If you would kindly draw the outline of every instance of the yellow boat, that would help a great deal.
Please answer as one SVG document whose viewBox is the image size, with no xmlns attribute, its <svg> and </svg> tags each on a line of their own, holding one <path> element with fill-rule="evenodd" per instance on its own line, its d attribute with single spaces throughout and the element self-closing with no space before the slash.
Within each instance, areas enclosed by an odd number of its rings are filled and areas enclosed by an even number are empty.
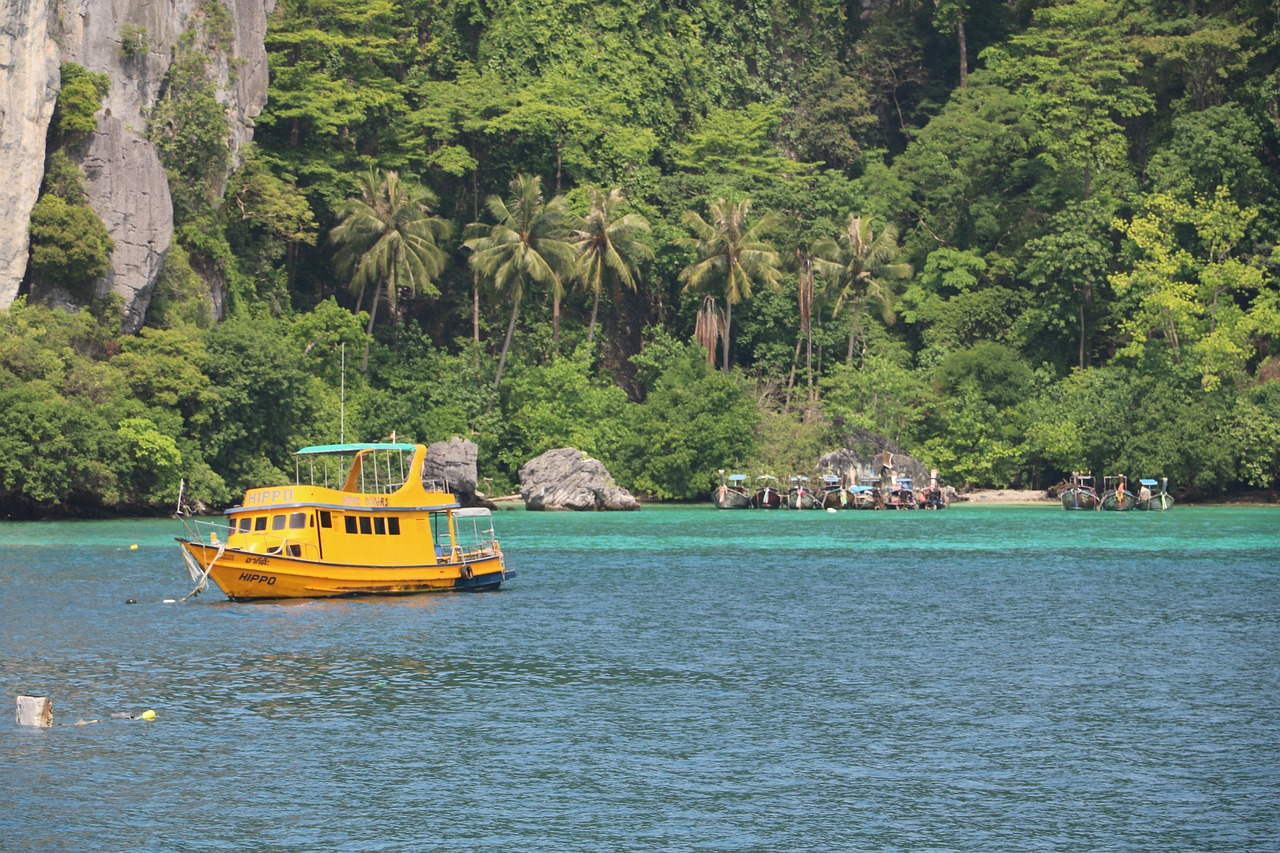
<svg viewBox="0 0 1280 853">
<path fill-rule="evenodd" d="M 226 511 L 223 524 L 182 519 L 188 535 L 178 538 L 186 568 L 197 585 L 188 599 L 212 581 L 233 601 L 459 591 L 494 590 L 515 573 L 506 568 L 505 557 L 494 535 L 488 509 L 462 509 L 443 483 L 424 482 L 422 472 L 426 454 L 425 445 L 393 442 L 322 445 L 298 450 L 298 475 L 294 485 L 248 489 L 242 504 Z"/>
</svg>

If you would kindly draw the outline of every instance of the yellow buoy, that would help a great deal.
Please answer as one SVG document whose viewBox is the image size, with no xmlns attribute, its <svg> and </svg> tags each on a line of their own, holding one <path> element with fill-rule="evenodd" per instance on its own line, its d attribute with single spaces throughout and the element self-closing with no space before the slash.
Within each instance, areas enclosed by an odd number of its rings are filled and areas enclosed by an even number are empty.
<svg viewBox="0 0 1280 853">
<path fill-rule="evenodd" d="M 140 716 L 141 719 L 149 721 L 154 720 L 156 716 L 156 712 L 150 709 L 143 712 Z"/>
<path fill-rule="evenodd" d="M 136 544 L 131 544 L 130 549 L 131 550 L 136 550 L 138 549 L 138 545 Z"/>
</svg>

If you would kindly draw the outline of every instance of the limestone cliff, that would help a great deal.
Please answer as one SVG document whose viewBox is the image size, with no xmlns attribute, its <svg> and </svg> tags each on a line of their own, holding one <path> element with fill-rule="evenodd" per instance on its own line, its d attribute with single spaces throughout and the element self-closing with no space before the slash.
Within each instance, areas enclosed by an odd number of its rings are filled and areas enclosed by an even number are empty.
<svg viewBox="0 0 1280 853">
<path fill-rule="evenodd" d="M 59 82 L 59 52 L 48 31 L 49 19 L 53 12 L 47 0 L 0 0 L 0 87 L 0 175 L 4 176 L 0 183 L 0 307 L 8 307 L 16 296 L 27 265 L 29 216 L 37 198 L 45 154 L 46 132 L 53 110 Z"/>
<path fill-rule="evenodd" d="M 267 87 L 266 22 L 276 0 L 171 0 L 159 4 L 143 0 L 0 0 L 0 78 L 4 91 L 0 109 L 0 173 L 15 176 L 0 187 L 0 281 L 0 308 L 13 302 L 26 267 L 27 223 L 40 183 L 46 133 L 59 80 L 58 65 L 69 61 L 108 75 L 112 83 L 95 132 L 79 153 L 90 204 L 102 219 L 115 243 L 111 270 L 99 285 L 99 293 L 115 292 L 125 300 L 125 329 L 132 332 L 140 326 L 173 232 L 172 206 L 167 179 L 156 151 L 146 137 L 146 114 L 155 105 L 178 40 L 209 16 L 212 4 L 223 4 L 231 20 L 225 50 L 212 58 L 219 102 L 225 106 L 229 132 L 227 142 L 233 157 L 252 136 L 252 121 L 265 104 Z M 123 42 L 131 34 L 130 50 Z"/>
</svg>

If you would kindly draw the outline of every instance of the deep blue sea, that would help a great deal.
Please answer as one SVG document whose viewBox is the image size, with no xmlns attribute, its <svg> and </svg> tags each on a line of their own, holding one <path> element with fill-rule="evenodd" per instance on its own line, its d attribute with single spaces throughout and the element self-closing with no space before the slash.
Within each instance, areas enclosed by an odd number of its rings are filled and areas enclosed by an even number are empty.
<svg viewBox="0 0 1280 853">
<path fill-rule="evenodd" d="M 7 851 L 961 851 L 1280 851 L 1280 508 L 1178 506 L 1168 513 L 1069 513 L 1053 506 L 958 506 L 939 513 L 717 511 L 709 507 L 647 507 L 630 514 L 495 513 L 496 531 L 519 575 L 498 593 L 247 604 L 230 603 L 215 589 L 180 605 L 162 603 L 191 591 L 169 521 L 0 523 L 0 849 Z M 40 730 L 13 724 L 16 695 L 50 696 L 56 725 Z M 110 718 L 154 709 L 154 722 Z"/>
</svg>

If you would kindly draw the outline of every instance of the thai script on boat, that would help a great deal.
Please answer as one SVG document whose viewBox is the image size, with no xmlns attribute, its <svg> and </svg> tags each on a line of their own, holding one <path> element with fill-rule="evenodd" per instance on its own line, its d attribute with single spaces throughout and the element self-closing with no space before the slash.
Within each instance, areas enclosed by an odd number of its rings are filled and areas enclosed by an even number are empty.
<svg viewBox="0 0 1280 853">
<path fill-rule="evenodd" d="M 293 488 L 276 488 L 274 489 L 265 489 L 251 490 L 245 495 L 244 506 L 292 502 L 294 495 Z"/>
<path fill-rule="evenodd" d="M 367 496 L 363 497 L 356 495 L 354 496 L 343 496 L 342 501 L 343 505 L 350 506 L 389 506 L 389 500 L 387 497 L 373 496 Z"/>
</svg>

